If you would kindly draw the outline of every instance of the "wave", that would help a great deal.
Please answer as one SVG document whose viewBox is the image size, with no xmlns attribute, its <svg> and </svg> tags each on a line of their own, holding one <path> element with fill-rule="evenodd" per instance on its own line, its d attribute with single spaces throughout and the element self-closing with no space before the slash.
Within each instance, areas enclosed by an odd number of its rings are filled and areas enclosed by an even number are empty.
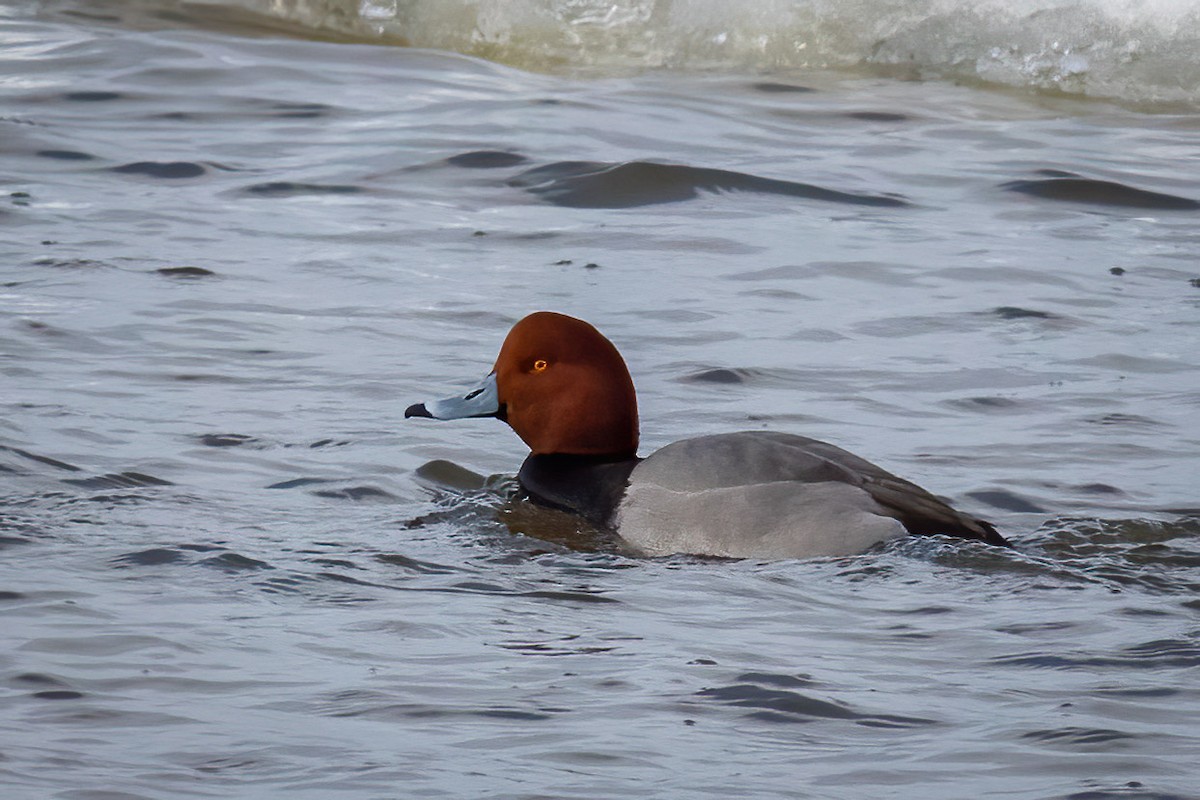
<svg viewBox="0 0 1200 800">
<path fill-rule="evenodd" d="M 866 206 L 904 207 L 910 204 L 897 196 L 845 192 L 807 184 L 761 177 L 741 172 L 676 164 L 664 164 L 636 161 L 617 164 L 581 161 L 554 163 L 532 168 L 507 181 L 510 186 L 524 188 L 548 202 L 565 207 L 584 208 L 628 208 L 683 201 L 696 198 L 703 192 L 749 192 Z"/>
<path fill-rule="evenodd" d="M 1200 5 L 1193 0 L 750 0 L 733 4 L 724 0 L 201 0 L 140 0 L 142 8 L 170 9 L 174 18 L 203 15 L 229 26 L 230 15 L 266 20 L 290 31 L 455 51 L 528 69 L 548 71 L 577 68 L 605 72 L 658 68 L 763 72 L 864 67 L 902 77 L 964 80 L 1134 102 L 1200 104 Z"/>
</svg>

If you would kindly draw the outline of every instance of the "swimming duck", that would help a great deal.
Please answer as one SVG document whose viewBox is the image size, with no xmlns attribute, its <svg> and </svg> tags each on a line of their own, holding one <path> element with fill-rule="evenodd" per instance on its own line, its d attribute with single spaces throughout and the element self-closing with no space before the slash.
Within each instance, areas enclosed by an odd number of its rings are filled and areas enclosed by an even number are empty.
<svg viewBox="0 0 1200 800">
<path fill-rule="evenodd" d="M 1003 546 L 1008 544 L 992 525 L 959 512 L 920 487 L 832 444 L 786 432 L 750 431 L 702 436 L 671 443 L 643 459 L 638 457 L 639 429 L 635 389 L 627 367 L 616 347 L 588 322 L 545 310 L 522 318 L 506 336 L 491 374 L 462 395 L 408 406 L 404 416 L 444 420 L 492 416 L 508 423 L 531 451 L 518 472 L 519 485 L 534 501 L 580 515 L 615 532 L 633 550 L 651 557 L 679 553 L 738 558 L 778 559 L 852 555 L 907 533 L 951 535 Z"/>
</svg>

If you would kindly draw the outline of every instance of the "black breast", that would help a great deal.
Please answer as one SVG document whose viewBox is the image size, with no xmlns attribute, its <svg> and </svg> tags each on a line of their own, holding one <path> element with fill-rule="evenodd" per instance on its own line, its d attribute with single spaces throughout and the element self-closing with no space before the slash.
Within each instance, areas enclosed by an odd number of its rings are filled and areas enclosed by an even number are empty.
<svg viewBox="0 0 1200 800">
<path fill-rule="evenodd" d="M 536 502 L 578 514 L 598 525 L 609 527 L 617 506 L 623 497 L 628 484 L 629 475 L 641 459 L 634 457 L 614 457 L 554 454 L 550 455 L 530 455 L 522 465 L 518 475 L 518 480 L 523 490 Z"/>
</svg>

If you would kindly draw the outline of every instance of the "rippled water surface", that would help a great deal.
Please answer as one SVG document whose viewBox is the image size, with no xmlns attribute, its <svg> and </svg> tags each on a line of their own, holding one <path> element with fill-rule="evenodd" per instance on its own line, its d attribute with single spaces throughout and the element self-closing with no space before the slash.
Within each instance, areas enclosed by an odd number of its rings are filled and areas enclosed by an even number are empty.
<svg viewBox="0 0 1200 800">
<path fill-rule="evenodd" d="M 129 17 L 130 4 L 13 4 L 0 12 L 0 782 L 10 798 L 343 797 L 1200 798 L 1200 468 L 1200 116 L 1193 110 L 849 71 L 756 69 L 531 73 L 452 52 L 317 39 L 322 31 L 266 30 L 232 15 Z M 686 435 L 759 427 L 819 437 L 851 449 L 993 521 L 1017 546 L 1011 551 L 933 538 L 912 538 L 856 558 L 767 563 L 632 558 L 571 518 L 511 500 L 523 444 L 495 419 L 440 424 L 402 419 L 407 404 L 457 391 L 486 373 L 511 323 L 539 307 L 588 318 L 623 350 L 640 392 L 644 453 Z"/>
</svg>

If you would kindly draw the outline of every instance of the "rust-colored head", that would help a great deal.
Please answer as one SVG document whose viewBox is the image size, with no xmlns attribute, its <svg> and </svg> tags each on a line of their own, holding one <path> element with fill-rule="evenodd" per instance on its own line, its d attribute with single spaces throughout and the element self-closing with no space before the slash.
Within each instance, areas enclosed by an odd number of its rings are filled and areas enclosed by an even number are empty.
<svg viewBox="0 0 1200 800">
<path fill-rule="evenodd" d="M 634 456 L 638 445 L 638 420 L 635 390 L 625 362 L 613 344 L 586 321 L 553 312 L 536 312 L 519 321 L 510 331 L 503 344 L 494 367 L 499 400 L 505 419 L 534 454 L 561 454 Z"/>
</svg>

